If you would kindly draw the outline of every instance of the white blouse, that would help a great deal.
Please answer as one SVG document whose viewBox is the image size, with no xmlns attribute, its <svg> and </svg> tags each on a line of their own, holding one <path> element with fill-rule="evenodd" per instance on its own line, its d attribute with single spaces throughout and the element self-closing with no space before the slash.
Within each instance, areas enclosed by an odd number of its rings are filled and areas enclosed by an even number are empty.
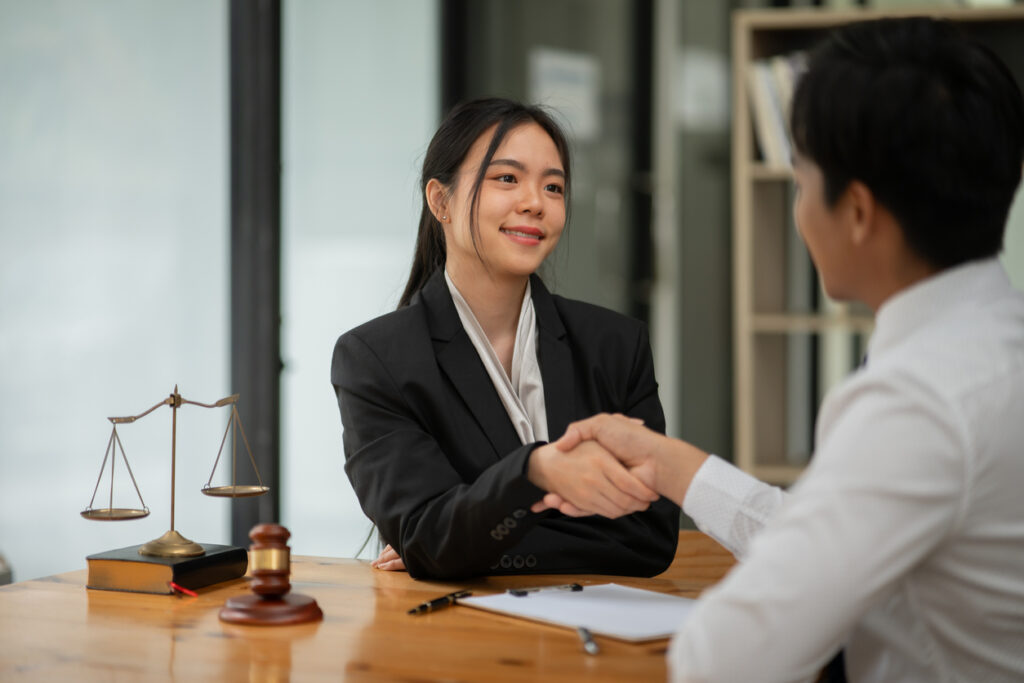
<svg viewBox="0 0 1024 683">
<path fill-rule="evenodd" d="M 461 322 L 478 354 L 523 445 L 539 441 L 548 441 L 548 429 L 542 376 L 537 357 L 537 343 L 538 331 L 529 281 L 526 288 L 518 321 L 511 365 L 511 378 L 505 371 L 487 337 L 468 304 L 445 270 L 445 278 Z"/>
</svg>

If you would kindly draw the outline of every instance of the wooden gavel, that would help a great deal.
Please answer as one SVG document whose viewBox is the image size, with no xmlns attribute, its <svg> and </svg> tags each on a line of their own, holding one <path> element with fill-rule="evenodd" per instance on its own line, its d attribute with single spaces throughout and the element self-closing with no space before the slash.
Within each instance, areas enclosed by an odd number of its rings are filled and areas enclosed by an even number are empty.
<svg viewBox="0 0 1024 683">
<path fill-rule="evenodd" d="M 307 595 L 290 593 L 290 550 L 286 543 L 291 533 L 279 524 L 260 524 L 253 528 L 249 535 L 253 543 L 250 547 L 249 558 L 249 568 L 252 578 L 250 586 L 253 594 L 229 598 L 219 614 L 221 620 L 233 623 L 256 625 L 283 625 L 303 623 L 322 619 L 323 614 L 315 600 Z"/>
</svg>

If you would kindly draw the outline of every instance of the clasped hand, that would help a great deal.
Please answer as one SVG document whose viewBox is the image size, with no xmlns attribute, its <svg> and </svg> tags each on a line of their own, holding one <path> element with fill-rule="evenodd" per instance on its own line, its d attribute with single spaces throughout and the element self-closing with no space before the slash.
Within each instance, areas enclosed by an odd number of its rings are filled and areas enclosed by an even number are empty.
<svg viewBox="0 0 1024 683">
<path fill-rule="evenodd" d="M 654 453 L 655 442 L 659 435 L 642 426 L 642 421 L 620 415 L 601 414 L 572 424 L 558 441 L 537 449 L 531 456 L 528 475 L 532 482 L 549 493 L 531 508 L 535 512 L 553 508 L 569 516 L 599 515 L 614 518 L 644 510 L 659 498 Z"/>
</svg>

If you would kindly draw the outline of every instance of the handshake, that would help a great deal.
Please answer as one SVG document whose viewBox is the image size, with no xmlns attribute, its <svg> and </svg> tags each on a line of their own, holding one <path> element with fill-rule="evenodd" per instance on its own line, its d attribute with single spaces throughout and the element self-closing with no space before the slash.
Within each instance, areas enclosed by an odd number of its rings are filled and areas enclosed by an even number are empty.
<svg viewBox="0 0 1024 683">
<path fill-rule="evenodd" d="M 527 475 L 531 482 L 548 493 L 531 508 L 535 513 L 554 508 L 569 516 L 600 515 L 613 518 L 644 510 L 662 495 L 681 506 L 690 482 L 709 455 L 686 442 L 667 437 L 644 427 L 642 421 L 621 415 L 600 414 L 571 424 L 561 438 L 550 444 L 537 448 L 530 456 Z"/>
<path fill-rule="evenodd" d="M 642 421 L 621 415 L 600 414 L 570 425 L 563 436 L 555 442 L 537 448 L 530 455 L 527 468 L 528 480 L 548 493 L 531 508 L 534 513 L 554 508 L 569 516 L 599 515 L 614 518 L 644 510 L 662 495 L 681 506 L 690 482 L 709 455 L 684 441 L 672 439 L 644 427 Z M 387 545 L 370 566 L 387 571 L 405 570 L 404 562 L 392 545 Z"/>
</svg>

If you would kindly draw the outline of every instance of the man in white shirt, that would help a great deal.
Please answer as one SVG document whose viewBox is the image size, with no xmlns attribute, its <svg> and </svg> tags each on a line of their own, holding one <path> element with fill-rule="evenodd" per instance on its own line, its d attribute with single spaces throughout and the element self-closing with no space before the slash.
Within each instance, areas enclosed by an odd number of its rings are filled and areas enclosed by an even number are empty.
<svg viewBox="0 0 1024 683">
<path fill-rule="evenodd" d="M 597 441 L 651 488 L 677 502 L 698 525 L 742 560 L 721 583 L 706 593 L 675 635 L 668 656 L 673 681 L 811 681 L 840 648 L 845 652 L 845 676 L 854 681 L 1024 681 L 1024 295 L 1014 290 L 996 258 L 1024 159 L 1024 103 L 1011 75 L 988 51 L 971 45 L 945 23 L 915 19 L 868 22 L 838 29 L 815 53 L 794 98 L 792 118 L 795 145 L 796 223 L 831 297 L 866 302 L 877 314 L 866 365 L 826 397 L 819 414 L 814 458 L 789 493 L 766 485 L 688 443 L 664 437 L 620 416 L 599 416 L 573 425 L 556 445 L 568 455 L 581 440 Z M 574 515 L 593 509 L 586 498 L 553 491 L 540 503 Z"/>
</svg>

